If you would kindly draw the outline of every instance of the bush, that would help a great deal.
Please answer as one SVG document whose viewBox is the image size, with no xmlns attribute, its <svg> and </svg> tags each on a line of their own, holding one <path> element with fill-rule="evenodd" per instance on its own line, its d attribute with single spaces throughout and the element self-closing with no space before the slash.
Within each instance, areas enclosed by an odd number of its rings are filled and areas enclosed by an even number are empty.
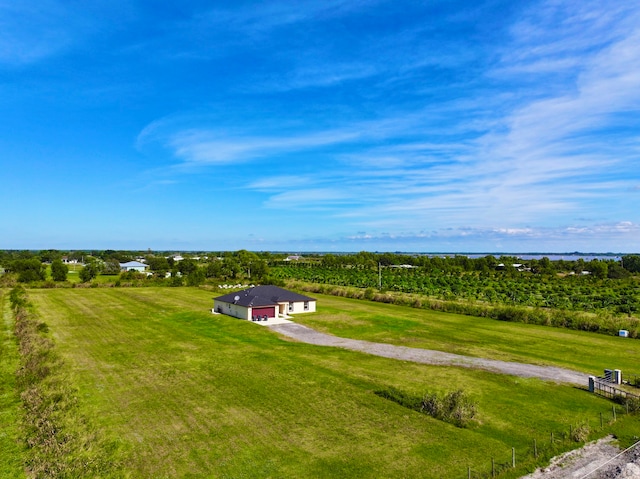
<svg viewBox="0 0 640 479">
<path fill-rule="evenodd" d="M 97 277 L 98 273 L 98 267 L 93 263 L 88 263 L 81 271 L 80 269 L 79 276 L 80 280 L 84 283 L 88 282 Z"/>
<path fill-rule="evenodd" d="M 477 405 L 473 403 L 461 389 L 453 392 L 448 393 L 441 397 L 435 394 L 425 394 L 422 401 L 422 410 L 436 419 L 440 419 L 453 424 L 459 427 L 465 427 L 475 418 L 477 411 Z"/>
<path fill-rule="evenodd" d="M 66 281 L 69 269 L 67 265 L 63 264 L 61 260 L 57 259 L 52 262 L 51 267 L 51 275 L 53 280 L 58 282 L 62 281 Z"/>
<path fill-rule="evenodd" d="M 441 396 L 435 393 L 425 393 L 422 398 L 408 394 L 393 387 L 389 387 L 383 390 L 375 391 L 376 395 L 392 401 L 402 406 L 415 411 L 427 414 L 436 419 L 444 421 L 453 424 L 458 427 L 467 427 L 477 414 L 477 405 L 461 390 L 454 391 Z"/>
<path fill-rule="evenodd" d="M 630 412 L 640 412 L 640 398 L 628 395 L 626 396 L 618 395 L 613 399 L 624 407 Z"/>
<path fill-rule="evenodd" d="M 583 423 L 575 427 L 573 427 L 571 431 L 570 439 L 575 442 L 584 442 L 588 439 L 590 431 L 589 425 L 587 423 Z"/>
</svg>

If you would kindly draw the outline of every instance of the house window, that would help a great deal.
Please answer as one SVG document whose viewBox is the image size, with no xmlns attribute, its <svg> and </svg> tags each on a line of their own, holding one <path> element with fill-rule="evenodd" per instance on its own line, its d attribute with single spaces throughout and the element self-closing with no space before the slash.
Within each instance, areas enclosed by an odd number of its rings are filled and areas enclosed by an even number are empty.
<svg viewBox="0 0 640 479">
<path fill-rule="evenodd" d="M 309 301 L 305 301 L 304 304 L 304 310 L 307 311 L 309 310 Z"/>
<path fill-rule="evenodd" d="M 294 303 L 292 302 L 291 301 L 288 305 L 288 310 L 289 312 L 293 312 L 294 308 Z"/>
</svg>

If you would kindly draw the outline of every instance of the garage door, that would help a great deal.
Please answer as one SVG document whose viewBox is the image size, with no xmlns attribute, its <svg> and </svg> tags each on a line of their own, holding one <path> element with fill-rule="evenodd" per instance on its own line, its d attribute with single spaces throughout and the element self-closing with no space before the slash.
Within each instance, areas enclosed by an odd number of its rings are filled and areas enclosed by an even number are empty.
<svg viewBox="0 0 640 479">
<path fill-rule="evenodd" d="M 253 316 L 257 316 L 264 317 L 265 315 L 270 318 L 275 317 L 275 307 L 271 306 L 273 307 L 252 308 L 252 314 Z"/>
</svg>

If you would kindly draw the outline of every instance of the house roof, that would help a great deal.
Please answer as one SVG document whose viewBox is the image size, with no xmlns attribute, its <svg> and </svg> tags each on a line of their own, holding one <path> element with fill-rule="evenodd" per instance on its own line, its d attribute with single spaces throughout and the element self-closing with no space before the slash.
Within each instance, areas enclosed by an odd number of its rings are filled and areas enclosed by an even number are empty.
<svg viewBox="0 0 640 479">
<path fill-rule="evenodd" d="M 145 267 L 147 266 L 143 263 L 136 261 L 128 261 L 130 262 L 120 263 L 120 267 Z"/>
<path fill-rule="evenodd" d="M 237 292 L 231 293 L 218 297 L 213 300 L 236 304 L 246 307 L 255 307 L 276 305 L 285 302 L 315 301 L 315 299 L 272 285 L 266 285 L 262 286 L 257 286 Z"/>
</svg>

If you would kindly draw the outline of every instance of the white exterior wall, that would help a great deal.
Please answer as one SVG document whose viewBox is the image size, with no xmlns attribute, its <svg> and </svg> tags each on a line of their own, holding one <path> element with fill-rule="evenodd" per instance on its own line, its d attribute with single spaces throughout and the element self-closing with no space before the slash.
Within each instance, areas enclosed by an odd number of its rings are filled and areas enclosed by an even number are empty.
<svg viewBox="0 0 640 479">
<path fill-rule="evenodd" d="M 286 303 L 285 310 L 285 314 L 294 314 L 314 312 L 316 311 L 316 301 L 308 301 L 309 308 L 306 311 L 304 307 L 305 301 L 293 302 L 293 310 L 288 309 L 290 303 Z"/>
<path fill-rule="evenodd" d="M 122 271 L 132 271 L 144 272 L 146 268 L 145 266 L 128 266 L 130 267 L 121 268 Z"/>
<path fill-rule="evenodd" d="M 214 312 L 220 312 L 227 315 L 241 319 L 250 320 L 250 309 L 239 305 L 214 300 Z"/>
</svg>

